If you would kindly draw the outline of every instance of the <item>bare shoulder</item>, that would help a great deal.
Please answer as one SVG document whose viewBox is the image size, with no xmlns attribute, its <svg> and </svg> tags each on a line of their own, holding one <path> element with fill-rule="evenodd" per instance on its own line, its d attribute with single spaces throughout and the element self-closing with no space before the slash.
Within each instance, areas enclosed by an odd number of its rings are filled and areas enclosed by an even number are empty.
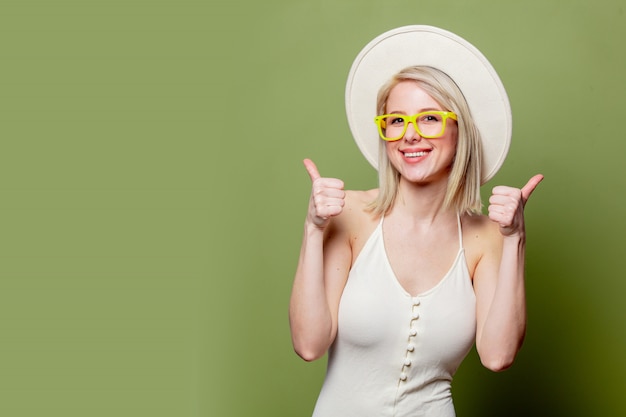
<svg viewBox="0 0 626 417">
<path fill-rule="evenodd" d="M 340 224 L 342 228 L 352 229 L 355 227 L 359 227 L 361 222 L 366 221 L 368 217 L 371 217 L 371 213 L 368 209 L 368 205 L 373 201 L 377 194 L 377 190 L 360 191 L 346 190 L 345 201 L 345 205 L 341 214 L 334 219 Z"/>
<path fill-rule="evenodd" d="M 341 213 L 337 216 L 332 218 L 331 225 L 333 228 L 343 231 L 352 231 L 362 226 L 362 223 L 372 219 L 373 217 L 372 213 L 368 210 L 368 205 L 374 200 L 377 195 L 378 189 L 363 191 L 345 190 L 345 204 Z"/>
<path fill-rule="evenodd" d="M 366 211 L 366 207 L 377 197 L 378 193 L 378 189 L 372 189 L 370 190 L 361 191 L 359 190 L 346 190 L 346 209 L 351 210 L 356 210 L 360 212 Z"/>
<path fill-rule="evenodd" d="M 490 220 L 488 216 L 475 214 L 473 215 L 466 214 L 462 216 L 463 239 L 463 244 L 469 269 L 472 274 L 476 266 L 482 257 L 489 253 L 500 253 L 502 244 L 502 237 L 497 224 Z"/>
<path fill-rule="evenodd" d="M 354 259 L 365 242 L 376 226 L 380 218 L 372 213 L 368 208 L 369 204 L 375 199 L 378 194 L 378 189 L 371 190 L 361 191 L 347 190 L 346 193 L 344 209 L 340 215 L 333 219 L 336 227 L 340 228 L 344 235 L 349 241 Z"/>
</svg>

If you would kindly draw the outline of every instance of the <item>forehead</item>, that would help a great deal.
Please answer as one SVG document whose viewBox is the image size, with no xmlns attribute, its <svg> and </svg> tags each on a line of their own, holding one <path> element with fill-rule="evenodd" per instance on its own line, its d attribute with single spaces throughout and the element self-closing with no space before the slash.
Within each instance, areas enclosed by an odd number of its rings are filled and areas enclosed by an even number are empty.
<svg viewBox="0 0 626 417">
<path fill-rule="evenodd" d="M 420 86 L 415 81 L 401 81 L 390 90 L 387 100 L 387 107 L 388 111 L 395 111 L 418 112 L 427 109 L 442 109 L 442 106 Z"/>
</svg>

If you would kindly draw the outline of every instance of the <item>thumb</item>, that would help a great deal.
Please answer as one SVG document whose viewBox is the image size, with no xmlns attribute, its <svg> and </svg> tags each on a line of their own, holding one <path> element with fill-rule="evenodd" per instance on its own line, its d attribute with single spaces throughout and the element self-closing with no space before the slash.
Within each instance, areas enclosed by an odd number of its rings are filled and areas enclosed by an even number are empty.
<svg viewBox="0 0 626 417">
<path fill-rule="evenodd" d="M 539 174 L 534 176 L 533 176 L 521 190 L 522 196 L 524 203 L 526 202 L 536 187 L 543 179 L 543 175 Z"/>
<path fill-rule="evenodd" d="M 320 175 L 315 164 L 312 160 L 308 159 L 304 159 L 303 162 L 312 182 L 321 177 L 320 176 Z"/>
</svg>

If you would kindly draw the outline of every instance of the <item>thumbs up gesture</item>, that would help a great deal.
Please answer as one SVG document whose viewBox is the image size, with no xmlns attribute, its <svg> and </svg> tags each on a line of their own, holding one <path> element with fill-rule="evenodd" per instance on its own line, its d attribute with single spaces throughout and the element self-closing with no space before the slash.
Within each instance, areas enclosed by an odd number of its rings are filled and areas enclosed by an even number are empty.
<svg viewBox="0 0 626 417">
<path fill-rule="evenodd" d="M 312 188 L 307 217 L 307 221 L 310 222 L 320 229 L 324 229 L 329 223 L 331 217 L 339 215 L 342 211 L 345 203 L 345 194 L 343 181 L 335 178 L 327 178 L 321 177 L 314 162 L 309 159 L 303 161 L 312 183 Z"/>
<path fill-rule="evenodd" d="M 503 236 L 509 236 L 524 233 L 524 220 L 523 213 L 524 207 L 535 188 L 543 179 L 543 175 L 538 174 L 532 177 L 522 189 L 518 189 L 504 186 L 498 186 L 493 189 L 492 195 L 489 200 L 490 205 L 488 209 L 489 217 L 491 220 L 499 224 L 501 232 Z"/>
</svg>

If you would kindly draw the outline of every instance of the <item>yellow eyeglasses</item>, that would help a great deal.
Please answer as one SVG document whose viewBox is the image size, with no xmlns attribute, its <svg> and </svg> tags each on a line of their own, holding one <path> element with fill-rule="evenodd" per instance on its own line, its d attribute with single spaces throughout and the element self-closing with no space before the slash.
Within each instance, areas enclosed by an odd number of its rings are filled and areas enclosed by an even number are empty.
<svg viewBox="0 0 626 417">
<path fill-rule="evenodd" d="M 409 123 L 412 123 L 416 131 L 421 137 L 429 139 L 441 137 L 444 133 L 448 117 L 457 121 L 457 116 L 454 112 L 440 111 L 427 111 L 410 116 L 402 114 L 388 114 L 377 116 L 374 120 L 378 127 L 379 134 L 382 139 L 386 141 L 395 141 L 401 139 L 405 134 Z"/>
</svg>

